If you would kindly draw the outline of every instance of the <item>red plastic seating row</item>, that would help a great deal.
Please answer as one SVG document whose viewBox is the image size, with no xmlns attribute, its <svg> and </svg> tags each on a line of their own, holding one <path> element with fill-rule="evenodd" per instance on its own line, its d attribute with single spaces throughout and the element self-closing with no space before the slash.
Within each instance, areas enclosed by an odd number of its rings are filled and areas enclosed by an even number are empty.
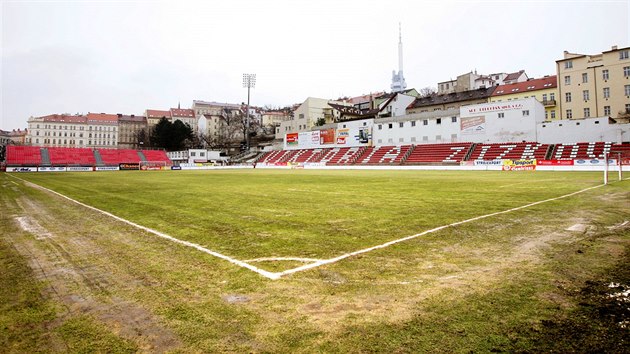
<svg viewBox="0 0 630 354">
<path fill-rule="evenodd" d="M 41 164 L 41 154 L 40 147 L 30 146 L 20 146 L 8 145 L 6 148 L 6 161 L 7 165 L 20 165 L 24 166 L 29 165 L 35 166 Z"/>
<path fill-rule="evenodd" d="M 388 163 L 393 164 L 401 162 L 407 152 L 411 149 L 412 145 L 405 145 L 401 146 L 386 146 L 368 147 L 360 157 L 358 158 L 357 163 L 368 164 L 379 164 Z"/>
<path fill-rule="evenodd" d="M 123 149 L 97 149 L 100 155 L 104 164 L 109 165 L 116 165 L 122 163 L 140 163 L 141 160 L 137 150 Z"/>
<path fill-rule="evenodd" d="M 575 159 L 603 158 L 605 153 L 611 152 L 611 142 L 579 142 L 581 143 L 569 144 L 560 144 L 556 145 L 552 154 L 552 159 L 560 160 Z"/>
<path fill-rule="evenodd" d="M 549 146 L 548 144 L 541 144 L 533 142 L 523 142 L 519 143 L 503 143 L 481 144 L 477 145 L 468 160 L 484 160 L 507 159 L 544 159 Z"/>
<path fill-rule="evenodd" d="M 443 144 L 436 144 L 416 145 L 414 149 L 404 163 L 435 163 L 440 162 L 453 163 L 462 161 L 466 156 L 472 145 L 472 143 L 447 143 Z"/>
<path fill-rule="evenodd" d="M 165 151 L 161 150 L 141 150 L 144 155 L 147 161 L 154 162 L 163 162 L 170 166 L 171 161 L 168 157 Z"/>
<path fill-rule="evenodd" d="M 63 165 L 61 166 L 70 165 L 86 165 L 93 166 L 96 162 L 93 150 L 88 148 L 79 148 L 57 147 L 47 147 L 51 165 L 56 166 Z"/>
</svg>

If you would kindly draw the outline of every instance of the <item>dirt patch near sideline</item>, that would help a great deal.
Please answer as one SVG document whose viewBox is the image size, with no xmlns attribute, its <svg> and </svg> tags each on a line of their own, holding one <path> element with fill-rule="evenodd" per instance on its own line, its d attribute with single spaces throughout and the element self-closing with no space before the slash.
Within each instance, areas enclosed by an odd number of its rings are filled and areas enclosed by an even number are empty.
<svg viewBox="0 0 630 354">
<path fill-rule="evenodd" d="M 70 236 L 58 233 L 65 228 L 46 208 L 35 201 L 22 197 L 17 202 L 23 214 L 14 218 L 19 227 L 34 237 L 15 237 L 7 239 L 29 262 L 37 277 L 47 283 L 46 294 L 60 302 L 65 308 L 61 315 L 51 326 L 59 326 L 70 316 L 78 313 L 92 316 L 105 323 L 115 333 L 136 343 L 141 351 L 164 352 L 173 350 L 180 346 L 180 341 L 174 333 L 161 325 L 151 313 L 135 302 L 112 296 L 109 290 L 111 286 L 132 286 L 129 281 L 123 284 L 105 269 L 89 263 L 81 254 L 92 254 L 99 252 L 99 247 L 87 237 Z"/>
</svg>

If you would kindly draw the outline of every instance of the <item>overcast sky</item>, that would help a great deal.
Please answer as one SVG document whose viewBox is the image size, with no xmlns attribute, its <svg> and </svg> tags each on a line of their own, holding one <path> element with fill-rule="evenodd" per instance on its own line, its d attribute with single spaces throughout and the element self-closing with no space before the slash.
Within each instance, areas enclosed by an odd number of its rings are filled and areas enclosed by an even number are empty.
<svg viewBox="0 0 630 354">
<path fill-rule="evenodd" d="M 257 81 L 251 97 L 252 105 L 284 106 L 304 101 L 307 97 L 334 98 L 389 90 L 392 70 L 397 69 L 398 23 L 402 23 L 404 72 L 408 88 L 436 87 L 437 83 L 473 70 L 484 74 L 525 70 L 530 78 L 555 74 L 555 60 L 561 59 L 564 50 L 592 55 L 610 49 L 612 45 L 630 46 L 630 0 L 606 1 L 428 1 L 314 0 L 144 1 L 1 1 L 1 106 L 0 129 L 25 128 L 28 117 L 59 113 L 83 113 L 94 112 L 142 114 L 145 109 L 166 109 L 177 106 L 190 107 L 194 99 L 235 103 L 245 102 L 248 94 L 242 86 L 242 73 L 257 73 Z"/>
</svg>

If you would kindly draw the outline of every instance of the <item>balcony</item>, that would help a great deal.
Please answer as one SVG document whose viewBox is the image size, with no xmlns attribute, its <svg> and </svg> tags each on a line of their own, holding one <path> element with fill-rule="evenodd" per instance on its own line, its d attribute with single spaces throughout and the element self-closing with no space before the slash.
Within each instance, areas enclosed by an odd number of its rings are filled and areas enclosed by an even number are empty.
<svg viewBox="0 0 630 354">
<path fill-rule="evenodd" d="M 543 100 L 542 103 L 545 107 L 551 107 L 556 106 L 556 100 Z"/>
</svg>

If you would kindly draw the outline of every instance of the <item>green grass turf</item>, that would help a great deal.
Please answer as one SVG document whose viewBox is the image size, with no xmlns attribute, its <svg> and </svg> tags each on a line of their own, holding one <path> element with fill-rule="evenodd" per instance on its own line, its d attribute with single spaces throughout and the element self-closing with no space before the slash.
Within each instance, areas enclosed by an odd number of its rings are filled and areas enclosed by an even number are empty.
<svg viewBox="0 0 630 354">
<path fill-rule="evenodd" d="M 194 242 L 238 259 L 277 256 L 328 258 L 418 233 L 438 226 L 559 196 L 601 183 L 601 173 L 506 172 L 348 171 L 296 170 L 224 170 L 220 171 L 129 172 L 24 174 L 20 177 L 114 214 L 181 239 Z"/>
</svg>

